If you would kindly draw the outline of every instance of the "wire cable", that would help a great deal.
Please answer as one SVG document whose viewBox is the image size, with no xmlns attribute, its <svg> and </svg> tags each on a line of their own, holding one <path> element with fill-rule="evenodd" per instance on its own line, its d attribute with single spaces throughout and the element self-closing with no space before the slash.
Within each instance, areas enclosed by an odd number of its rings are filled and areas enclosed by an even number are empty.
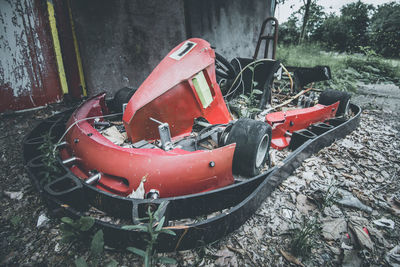
<svg viewBox="0 0 400 267">
<path fill-rule="evenodd" d="M 53 153 L 54 153 L 57 147 L 61 142 L 66 135 L 72 128 L 72 127 L 81 122 L 84 121 L 92 119 L 103 118 L 112 117 L 124 114 L 122 112 L 120 113 L 116 113 L 112 114 L 104 115 L 89 117 L 82 119 L 78 120 L 71 124 L 63 134 L 55 145 L 54 148 Z"/>
</svg>

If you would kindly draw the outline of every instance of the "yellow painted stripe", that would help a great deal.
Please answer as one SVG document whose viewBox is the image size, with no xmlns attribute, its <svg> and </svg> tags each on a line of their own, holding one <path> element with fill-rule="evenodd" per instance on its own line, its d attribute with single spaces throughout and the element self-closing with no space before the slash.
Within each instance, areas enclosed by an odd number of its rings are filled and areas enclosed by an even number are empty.
<svg viewBox="0 0 400 267">
<path fill-rule="evenodd" d="M 49 1 L 47 1 L 48 12 L 51 31 L 53 42 L 53 46 L 55 51 L 56 59 L 58 70 L 60 82 L 63 94 L 68 94 L 68 87 L 67 83 L 66 78 L 63 61 L 62 57 L 61 48 L 58 36 L 58 31 L 57 29 L 55 15 L 53 3 Z"/>
<path fill-rule="evenodd" d="M 82 90 L 83 95 L 86 96 L 87 96 L 86 86 L 85 81 L 82 64 L 79 48 L 75 31 L 74 23 L 73 21 L 71 8 L 70 3 L 70 1 L 68 0 L 67 2 L 71 27 L 72 32 L 73 40 L 78 68 L 80 79 Z"/>
</svg>

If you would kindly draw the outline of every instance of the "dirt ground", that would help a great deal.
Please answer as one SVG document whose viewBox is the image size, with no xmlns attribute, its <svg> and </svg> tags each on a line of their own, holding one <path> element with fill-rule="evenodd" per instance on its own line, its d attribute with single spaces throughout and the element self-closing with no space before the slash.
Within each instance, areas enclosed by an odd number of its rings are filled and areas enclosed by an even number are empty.
<svg viewBox="0 0 400 267">
<path fill-rule="evenodd" d="M 177 266 L 286 266 L 290 265 L 311 266 L 386 266 L 400 266 L 400 185 L 399 181 L 400 165 L 400 115 L 398 110 L 400 89 L 369 85 L 352 99 L 366 108 L 362 114 L 360 127 L 345 138 L 336 142 L 305 161 L 261 206 L 255 214 L 240 228 L 220 241 L 195 250 L 167 254 L 178 261 Z M 87 245 L 80 243 L 66 244 L 61 242 L 60 223 L 58 219 L 52 219 L 37 227 L 39 217 L 48 215 L 37 193 L 33 188 L 25 171 L 21 151 L 23 138 L 37 122 L 68 107 L 61 103 L 49 106 L 43 109 L 24 113 L 0 114 L 0 185 L 0 266 L 73 266 L 76 258 L 89 256 Z M 118 251 L 106 247 L 99 266 L 105 266 L 113 259 L 118 262 L 118 266 L 142 266 L 141 259 L 126 251 Z M 302 230 L 314 228 L 306 241 L 311 244 L 311 254 L 296 256 L 291 255 L 291 245 Z"/>
</svg>

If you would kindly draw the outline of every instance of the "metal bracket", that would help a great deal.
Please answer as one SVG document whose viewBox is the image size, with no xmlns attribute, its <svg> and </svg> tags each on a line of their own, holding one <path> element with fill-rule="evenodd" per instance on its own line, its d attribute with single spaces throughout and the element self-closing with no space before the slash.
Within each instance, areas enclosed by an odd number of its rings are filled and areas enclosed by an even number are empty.
<svg viewBox="0 0 400 267">
<path fill-rule="evenodd" d="M 173 147 L 170 130 L 169 125 L 168 123 L 164 123 L 152 118 L 149 119 L 159 124 L 158 128 L 161 142 L 162 149 L 167 151 L 173 149 Z"/>
</svg>

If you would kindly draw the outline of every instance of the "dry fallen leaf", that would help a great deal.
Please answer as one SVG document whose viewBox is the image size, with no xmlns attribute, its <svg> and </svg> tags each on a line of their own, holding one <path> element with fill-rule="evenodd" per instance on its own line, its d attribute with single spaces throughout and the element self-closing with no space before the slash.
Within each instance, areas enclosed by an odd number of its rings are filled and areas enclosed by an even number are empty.
<svg viewBox="0 0 400 267">
<path fill-rule="evenodd" d="M 297 265 L 301 266 L 305 267 L 304 266 L 300 261 L 299 259 L 298 259 L 288 252 L 284 251 L 285 250 L 280 249 L 280 252 L 286 260 L 292 263 Z"/>
</svg>

